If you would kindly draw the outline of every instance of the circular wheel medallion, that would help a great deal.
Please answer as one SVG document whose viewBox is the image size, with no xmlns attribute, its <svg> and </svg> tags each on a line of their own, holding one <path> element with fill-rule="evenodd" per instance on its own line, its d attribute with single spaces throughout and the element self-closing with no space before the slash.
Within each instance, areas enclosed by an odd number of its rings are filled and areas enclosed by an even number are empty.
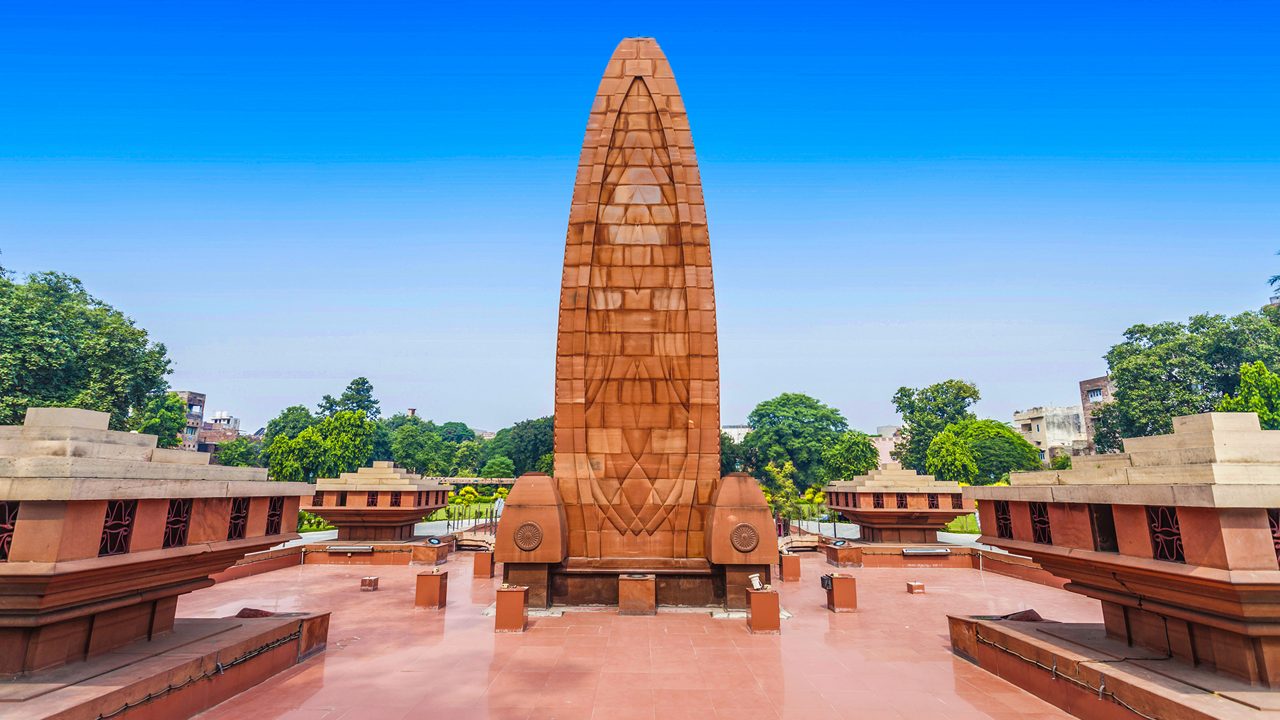
<svg viewBox="0 0 1280 720">
<path fill-rule="evenodd" d="M 756 529 L 751 525 L 747 523 L 741 523 L 734 527 L 730 534 L 730 542 L 733 547 L 740 552 L 745 553 L 750 553 L 758 546 L 759 540 L 759 535 Z"/>
<path fill-rule="evenodd" d="M 514 534 L 514 543 L 521 550 L 527 552 L 532 551 L 539 547 L 543 539 L 543 532 L 541 528 L 537 523 L 531 522 L 525 522 L 517 528 Z"/>
</svg>

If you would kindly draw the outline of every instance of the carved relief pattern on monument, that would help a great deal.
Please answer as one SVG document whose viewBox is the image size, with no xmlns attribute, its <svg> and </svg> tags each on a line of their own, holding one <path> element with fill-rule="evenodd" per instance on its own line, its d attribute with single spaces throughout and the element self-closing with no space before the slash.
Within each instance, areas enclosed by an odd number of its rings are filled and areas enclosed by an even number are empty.
<svg viewBox="0 0 1280 720">
<path fill-rule="evenodd" d="M 17 519 L 20 503 L 16 501 L 5 501 L 0 503 L 0 562 L 8 560 Z"/>
<path fill-rule="evenodd" d="M 137 500 L 109 500 L 107 504 L 102 533 L 100 539 L 99 556 L 107 556 L 128 553 L 130 541 L 137 504 Z"/>
<path fill-rule="evenodd" d="M 1147 506 L 1146 510 L 1154 559 L 1180 563 L 1185 561 L 1179 523 L 1176 508 L 1168 506 Z"/>
<path fill-rule="evenodd" d="M 1270 528 L 1273 541 L 1273 547 L 1278 560 L 1280 560 L 1280 509 L 1271 509 L 1267 510 Z"/>
<path fill-rule="evenodd" d="M 528 552 L 535 550 L 541 545 L 543 538 L 543 532 L 541 527 L 537 523 L 531 522 L 526 522 L 517 528 L 514 534 L 514 542 L 519 549 Z"/>
<path fill-rule="evenodd" d="M 956 493 L 950 495 L 951 509 L 963 509 L 963 495 Z"/>
<path fill-rule="evenodd" d="M 741 523 L 734 527 L 731 533 L 730 540 L 733 547 L 740 552 L 745 553 L 750 553 L 758 546 L 759 540 L 759 534 L 753 525 L 747 523 Z"/>
<path fill-rule="evenodd" d="M 1007 539 L 1013 539 L 1012 523 L 1009 505 L 1007 501 L 998 500 L 993 502 L 994 511 L 996 522 L 996 530 L 998 538 Z"/>
<path fill-rule="evenodd" d="M 566 247 L 557 353 L 555 432 L 557 482 L 566 505 L 570 556 L 602 557 L 625 546 L 635 552 L 668 557 L 699 557 L 703 555 L 702 515 L 719 475 L 719 402 L 714 300 L 705 212 L 685 112 L 667 62 L 651 39 L 629 39 L 620 45 L 608 67 L 590 116 L 575 189 Z"/>
<path fill-rule="evenodd" d="M 269 498 L 266 528 L 266 535 L 280 534 L 282 528 L 283 520 L 284 498 L 280 496 Z"/>
<path fill-rule="evenodd" d="M 1029 507 L 1034 543 L 1052 545 L 1052 537 L 1050 519 L 1046 502 L 1030 502 Z"/>
<path fill-rule="evenodd" d="M 929 509 L 940 509 L 939 498 L 938 494 L 934 493 L 929 493 L 927 496 L 927 503 Z"/>
<path fill-rule="evenodd" d="M 190 498 L 169 500 L 162 544 L 162 548 L 181 547 L 187 545 L 193 502 Z"/>
<path fill-rule="evenodd" d="M 896 497 L 895 499 L 897 509 L 908 509 L 908 499 L 906 493 L 896 493 Z"/>
<path fill-rule="evenodd" d="M 246 534 L 249 509 L 249 498 L 245 497 L 232 498 L 232 503 L 227 540 L 237 540 L 245 538 Z"/>
<path fill-rule="evenodd" d="M 875 509 L 884 509 L 884 501 L 883 494 L 879 493 L 875 493 L 872 495 L 873 507 Z"/>
</svg>

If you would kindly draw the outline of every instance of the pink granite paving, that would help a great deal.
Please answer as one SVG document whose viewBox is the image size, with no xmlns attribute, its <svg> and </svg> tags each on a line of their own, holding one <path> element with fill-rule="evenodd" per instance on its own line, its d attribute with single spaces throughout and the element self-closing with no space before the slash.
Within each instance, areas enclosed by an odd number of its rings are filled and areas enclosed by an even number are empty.
<svg viewBox="0 0 1280 720">
<path fill-rule="evenodd" d="M 225 617 L 245 606 L 277 611 L 332 610 L 328 651 L 203 714 L 200 718 L 338 720 L 407 718 L 581 720 L 679 720 L 685 718 L 919 719 L 923 718 L 1025 720 L 1072 717 L 951 654 L 945 613 L 1002 614 L 1032 607 L 1053 620 L 1101 623 L 1099 603 L 1068 592 L 970 569 L 857 569 L 859 612 L 839 615 L 826 612 L 817 576 L 830 570 L 819 555 L 803 555 L 803 582 L 780 584 L 783 608 L 795 616 L 783 621 L 781 636 L 750 636 L 742 619 L 714 619 L 705 614 L 663 613 L 655 617 L 622 617 L 610 612 L 566 612 L 563 617 L 533 618 L 527 634 L 494 635 L 492 618 L 481 614 L 494 600 L 495 580 L 471 578 L 471 555 L 461 552 L 450 559 L 449 603 L 443 612 L 413 608 L 414 567 L 301 566 L 229 582 L 182 597 L 179 617 Z M 379 592 L 360 592 L 359 578 L 369 573 L 381 577 Z M 924 581 L 927 594 L 907 595 L 906 580 Z"/>
</svg>

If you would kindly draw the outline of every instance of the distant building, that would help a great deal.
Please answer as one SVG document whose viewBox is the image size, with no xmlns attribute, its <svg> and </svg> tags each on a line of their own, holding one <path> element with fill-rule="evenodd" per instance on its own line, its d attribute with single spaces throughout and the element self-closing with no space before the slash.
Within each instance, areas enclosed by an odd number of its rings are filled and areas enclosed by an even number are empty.
<svg viewBox="0 0 1280 720">
<path fill-rule="evenodd" d="M 1013 428 L 1039 450 L 1041 460 L 1045 461 L 1061 454 L 1076 455 L 1087 452 L 1087 443 L 1082 420 L 1080 408 L 1074 406 L 1052 407 L 1043 406 L 1015 412 L 1013 416 Z"/>
<path fill-rule="evenodd" d="M 1094 428 L 1093 413 L 1102 405 L 1111 401 L 1114 394 L 1114 385 L 1108 375 L 1079 381 L 1079 389 L 1083 420 L 1083 430 L 1085 434 L 1087 447 L 1086 454 L 1094 454 L 1096 450 L 1094 446 Z"/>
<path fill-rule="evenodd" d="M 197 451 L 199 443 L 199 434 L 203 424 L 203 417 L 206 398 L 205 394 L 191 391 L 175 391 L 186 407 L 186 423 L 181 436 L 181 448 L 185 450 Z"/>
<path fill-rule="evenodd" d="M 881 465 L 893 462 L 891 453 L 897 444 L 902 439 L 901 426 L 893 425 L 877 426 L 876 434 L 871 437 L 871 442 L 878 452 Z"/>
<path fill-rule="evenodd" d="M 239 431 L 240 427 L 240 419 L 231 415 L 226 411 L 216 411 L 208 424 L 218 429 L 230 429 Z"/>
<path fill-rule="evenodd" d="M 729 435 L 735 443 L 740 443 L 744 440 L 746 435 L 750 432 L 751 428 L 747 425 L 727 425 L 720 428 L 721 433 Z"/>
</svg>

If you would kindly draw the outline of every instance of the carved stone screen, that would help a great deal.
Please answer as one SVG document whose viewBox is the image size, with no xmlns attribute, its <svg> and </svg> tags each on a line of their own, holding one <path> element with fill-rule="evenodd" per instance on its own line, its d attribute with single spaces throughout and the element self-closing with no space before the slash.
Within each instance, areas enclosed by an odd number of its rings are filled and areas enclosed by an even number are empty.
<svg viewBox="0 0 1280 720">
<path fill-rule="evenodd" d="M 590 114 L 571 206 L 562 283 L 556 365 L 555 476 L 566 511 L 569 557 L 704 558 L 704 529 L 707 507 L 719 476 L 719 401 L 716 320 L 706 213 L 688 119 L 669 64 L 652 38 L 629 38 L 619 45 L 608 65 Z"/>
</svg>

